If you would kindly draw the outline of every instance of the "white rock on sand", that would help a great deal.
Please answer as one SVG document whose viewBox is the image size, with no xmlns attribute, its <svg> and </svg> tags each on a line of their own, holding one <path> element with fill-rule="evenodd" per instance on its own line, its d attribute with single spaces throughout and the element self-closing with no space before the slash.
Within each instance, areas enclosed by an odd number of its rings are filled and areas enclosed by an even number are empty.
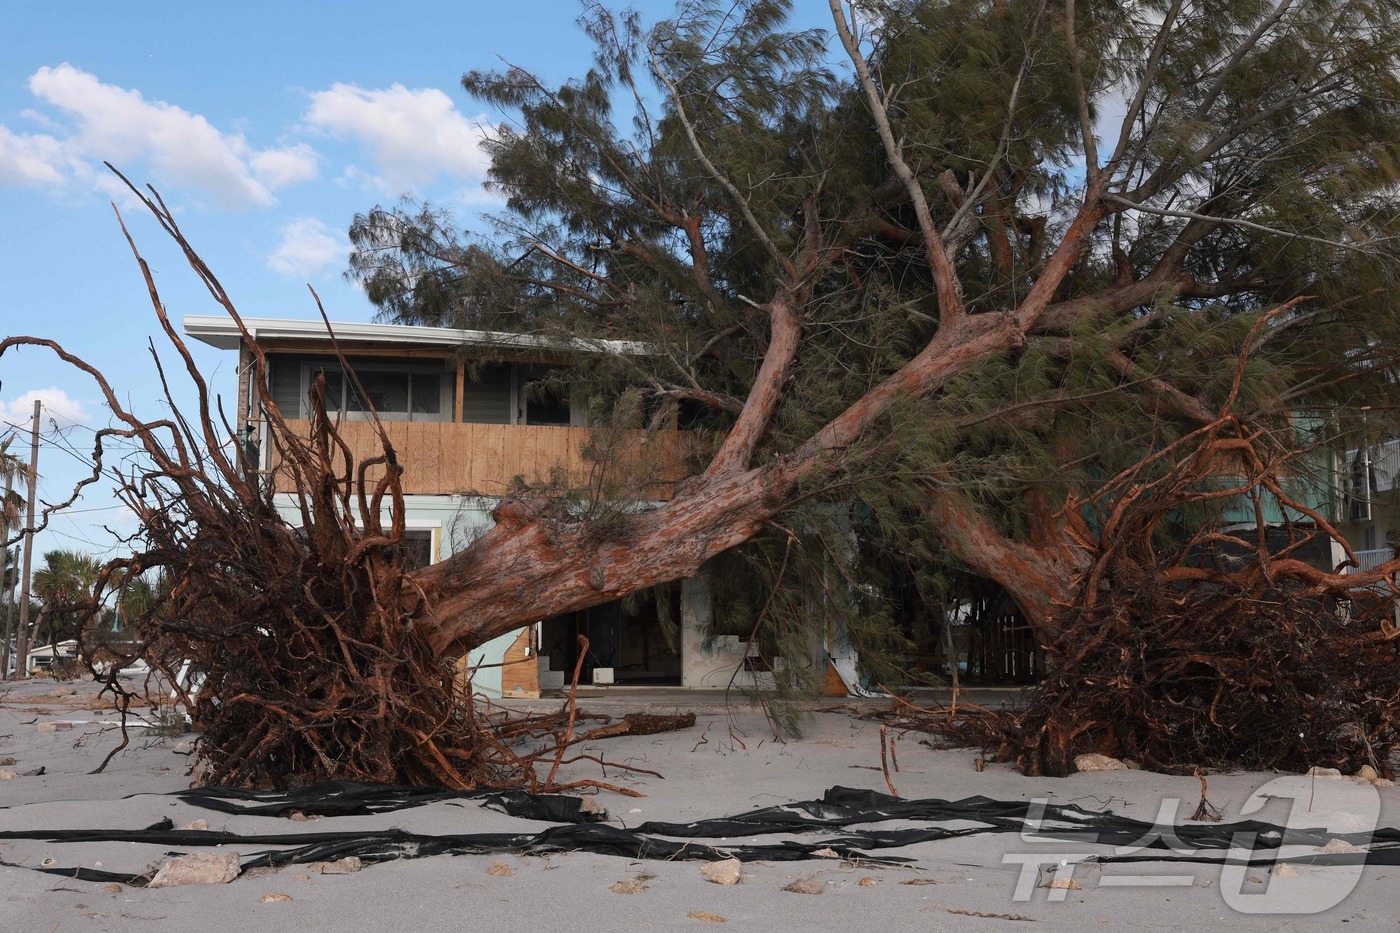
<svg viewBox="0 0 1400 933">
<path fill-rule="evenodd" d="M 1341 780 L 1343 776 L 1339 769 L 1314 766 L 1306 774 L 1311 777 L 1321 780 Z"/>
<path fill-rule="evenodd" d="M 363 869 L 363 861 L 357 856 L 348 856 L 334 861 L 314 863 L 311 867 L 311 871 L 321 874 L 346 874 L 358 872 Z"/>
<path fill-rule="evenodd" d="M 1078 755 L 1075 759 L 1075 769 L 1080 772 L 1096 772 L 1122 770 L 1128 770 L 1127 766 L 1120 760 L 1104 755 L 1091 753 Z"/>
<path fill-rule="evenodd" d="M 722 885 L 734 885 L 739 883 L 741 875 L 741 863 L 736 857 L 708 863 L 700 867 L 700 874 L 709 882 Z"/>
<path fill-rule="evenodd" d="M 156 888 L 195 884 L 225 884 L 238 877 L 240 870 L 240 856 L 236 853 L 210 853 L 196 852 L 173 858 L 163 864 L 147 887 Z"/>
</svg>

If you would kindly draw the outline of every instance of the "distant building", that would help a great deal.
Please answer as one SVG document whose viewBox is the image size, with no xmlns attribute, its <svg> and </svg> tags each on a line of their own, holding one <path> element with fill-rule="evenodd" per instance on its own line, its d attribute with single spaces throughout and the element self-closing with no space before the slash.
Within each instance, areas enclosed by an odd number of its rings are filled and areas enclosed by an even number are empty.
<svg viewBox="0 0 1400 933">
<path fill-rule="evenodd" d="M 1354 572 L 1369 570 L 1394 558 L 1400 539 L 1400 440 L 1391 440 L 1374 446 L 1347 451 L 1342 468 L 1339 528 L 1356 554 L 1358 565 Z"/>
</svg>

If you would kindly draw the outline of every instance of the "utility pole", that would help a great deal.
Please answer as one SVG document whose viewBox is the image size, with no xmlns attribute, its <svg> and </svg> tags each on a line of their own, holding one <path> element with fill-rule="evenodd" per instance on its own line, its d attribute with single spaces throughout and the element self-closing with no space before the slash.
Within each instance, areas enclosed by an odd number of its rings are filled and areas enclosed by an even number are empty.
<svg viewBox="0 0 1400 933">
<path fill-rule="evenodd" d="M 11 530 L 3 518 L 4 510 L 8 505 L 12 491 L 13 471 L 6 471 L 4 496 L 0 500 L 0 600 L 4 601 L 5 610 L 3 624 L 0 628 L 0 680 L 9 679 L 9 662 L 11 655 L 11 633 L 14 587 L 7 582 L 9 551 L 7 540 Z"/>
<path fill-rule="evenodd" d="M 17 645 L 16 672 L 20 679 L 26 678 L 28 673 L 28 633 L 33 541 L 35 531 L 34 522 L 36 495 L 38 476 L 37 470 L 39 427 L 41 408 L 41 401 L 35 399 L 32 426 L 31 455 L 28 482 L 28 502 L 26 516 L 26 534 L 23 555 L 21 597 Z"/>
</svg>

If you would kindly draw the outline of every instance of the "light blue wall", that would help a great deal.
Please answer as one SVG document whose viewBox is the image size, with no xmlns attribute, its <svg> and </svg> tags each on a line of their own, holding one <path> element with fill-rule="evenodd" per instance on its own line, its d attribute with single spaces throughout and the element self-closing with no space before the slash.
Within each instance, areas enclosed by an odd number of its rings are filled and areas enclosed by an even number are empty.
<svg viewBox="0 0 1400 933">
<path fill-rule="evenodd" d="M 443 560 L 460 551 L 493 525 L 491 514 L 497 500 L 474 496 L 445 496 L 411 495 L 405 497 L 405 521 L 409 529 L 424 529 L 433 531 L 433 556 L 435 561 Z M 474 688 L 488 696 L 501 696 L 501 666 L 505 652 L 517 637 L 515 632 L 492 640 L 470 653 L 467 664 L 479 668 L 473 680 Z M 294 524 L 300 522 L 300 516 L 290 495 L 278 495 L 275 501 L 284 519 Z M 387 525 L 390 516 L 386 510 L 383 519 Z"/>
</svg>

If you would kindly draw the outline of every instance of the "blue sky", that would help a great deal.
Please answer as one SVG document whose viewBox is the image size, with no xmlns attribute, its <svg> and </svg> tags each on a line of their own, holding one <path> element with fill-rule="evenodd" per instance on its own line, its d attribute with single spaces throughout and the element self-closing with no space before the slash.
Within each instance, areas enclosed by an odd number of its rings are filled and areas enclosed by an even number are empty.
<svg viewBox="0 0 1400 933">
<path fill-rule="evenodd" d="M 115 199 L 150 265 L 173 318 L 218 310 L 156 227 L 100 166 L 110 160 L 137 182 L 154 184 L 175 211 L 186 234 L 247 316 L 312 317 L 316 313 L 305 286 L 315 285 L 333 320 L 367 321 L 374 311 L 345 280 L 346 230 L 354 214 L 408 193 L 452 209 L 465 224 L 491 203 L 479 187 L 486 162 L 475 148 L 483 127 L 499 119 L 460 91 L 460 74 L 508 60 L 556 81 L 586 70 L 590 46 L 576 23 L 580 6 L 571 0 L 518 0 L 512 3 L 245 2 L 230 4 L 145 2 L 132 5 L 8 1 L 0 26 L 0 306 L 0 333 L 51 337 L 104 372 L 137 415 L 157 418 L 163 409 L 146 346 L 157 327 L 137 268 L 109 206 Z M 64 499 L 82 470 L 81 458 L 62 449 L 90 450 L 93 430 L 109 423 L 96 387 L 43 350 L 27 349 L 0 359 L 0 424 L 27 422 L 35 394 L 45 400 L 40 497 Z M 37 541 L 35 554 L 61 547 L 105 553 L 114 546 L 103 525 L 130 532 L 134 525 L 104 489 L 90 492 Z M 233 393 L 233 356 L 194 343 L 195 357 L 216 391 Z M 667 1 L 636 3 L 651 18 L 670 12 Z M 825 3 L 802 12 L 820 24 Z"/>
</svg>

